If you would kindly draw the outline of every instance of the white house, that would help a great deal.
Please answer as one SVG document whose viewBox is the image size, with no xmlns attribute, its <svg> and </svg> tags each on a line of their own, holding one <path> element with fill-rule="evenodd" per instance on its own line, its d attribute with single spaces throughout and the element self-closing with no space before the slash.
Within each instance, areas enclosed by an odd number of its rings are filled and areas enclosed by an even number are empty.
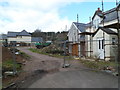
<svg viewBox="0 0 120 90">
<path fill-rule="evenodd" d="M 109 59 L 114 60 L 115 58 L 116 53 L 117 55 L 117 44 L 116 46 L 117 42 L 118 39 L 117 38 L 117 33 L 114 31 L 108 28 L 105 28 L 101 27 L 103 28 L 98 28 L 96 32 L 94 33 L 93 38 L 93 47 L 94 47 L 93 51 L 93 55 L 100 59 L 111 60 Z"/>
<path fill-rule="evenodd" d="M 118 22 L 117 18 L 119 17 L 119 21 L 120 19 L 120 11 L 117 14 L 116 8 L 119 8 L 119 11 L 120 9 L 119 5 L 120 6 L 119 4 L 117 7 L 109 10 L 105 12 L 102 12 L 98 7 L 98 9 L 95 13 L 92 19 L 92 23 L 91 27 L 87 28 L 86 31 L 89 31 L 87 32 L 92 33 L 92 35 L 90 34 L 86 36 L 88 40 L 89 42 L 90 40 L 90 42 L 87 47 L 88 51 L 90 50 L 90 46 L 92 47 L 91 49 L 93 58 L 94 56 L 100 59 L 108 60 L 112 60 L 116 58 L 117 56 L 117 43 L 118 39 L 117 34 L 118 36 L 117 28 Z M 91 54 L 87 54 L 88 58 L 90 55 Z M 91 45 L 89 44 L 92 43 Z"/>
<path fill-rule="evenodd" d="M 69 30 L 68 35 L 68 41 L 72 43 L 69 43 L 69 53 L 70 53 L 74 56 L 84 56 L 85 54 L 85 41 L 84 43 L 85 39 L 85 36 L 83 35 L 79 35 L 79 33 L 84 32 L 85 32 L 85 30 L 87 26 L 87 24 L 75 22 L 73 22 Z"/>
</svg>

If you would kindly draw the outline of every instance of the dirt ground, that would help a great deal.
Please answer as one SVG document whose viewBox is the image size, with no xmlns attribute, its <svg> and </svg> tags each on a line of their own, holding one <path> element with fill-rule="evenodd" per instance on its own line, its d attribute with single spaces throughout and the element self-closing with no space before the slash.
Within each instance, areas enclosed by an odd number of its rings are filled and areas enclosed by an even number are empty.
<svg viewBox="0 0 120 90">
<path fill-rule="evenodd" d="M 21 72 L 23 73 L 19 73 L 19 77 L 17 76 L 12 77 L 14 76 L 8 76 L 5 78 L 4 76 L 2 79 L 2 86 L 5 87 L 9 84 L 16 81 L 24 78 L 26 74 L 24 73 L 26 72 Z M 11 51 L 7 48 L 6 47 L 2 47 L 2 63 L 6 61 L 7 60 L 13 59 Z M 20 63 L 24 63 L 24 61 L 26 61 L 22 56 L 18 55 L 16 55 L 16 61 Z"/>
<path fill-rule="evenodd" d="M 33 84 L 31 83 L 36 81 L 34 80 L 38 80 L 36 79 L 40 78 L 47 73 L 48 75 L 48 73 L 52 73 L 60 71 L 63 72 L 61 71 L 66 71 L 80 69 L 88 69 L 82 65 L 82 64 L 77 61 L 79 60 L 75 60 L 67 61 L 66 64 L 70 64 L 70 67 L 68 68 L 62 68 L 64 60 L 65 59 L 55 58 L 57 57 L 52 57 L 45 55 L 34 53 L 28 50 L 30 48 L 26 47 L 21 47 L 17 49 L 21 50 L 20 51 L 24 52 L 30 56 L 31 58 L 29 60 L 25 60 L 25 62 L 23 68 L 22 66 L 23 70 L 19 75 L 19 76 L 14 78 L 14 82 L 18 83 L 17 84 L 17 87 L 23 87 L 23 88 L 27 87 L 27 85 Z M 44 72 L 46 73 L 43 73 Z M 26 82 L 28 83 L 25 83 Z"/>
</svg>

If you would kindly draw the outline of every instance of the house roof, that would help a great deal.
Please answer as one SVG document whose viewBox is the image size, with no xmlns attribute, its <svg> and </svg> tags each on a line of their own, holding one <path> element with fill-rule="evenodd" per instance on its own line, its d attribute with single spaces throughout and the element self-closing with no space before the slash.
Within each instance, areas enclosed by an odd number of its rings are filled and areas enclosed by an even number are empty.
<svg viewBox="0 0 120 90">
<path fill-rule="evenodd" d="M 120 4 L 118 4 L 118 6 L 109 10 L 104 12 L 104 18 L 105 16 L 104 21 L 105 22 L 111 21 L 117 19 L 117 8 L 120 8 Z M 102 20 L 101 24 L 103 22 Z"/>
<path fill-rule="evenodd" d="M 120 4 L 118 4 L 118 6 L 107 11 L 103 12 L 98 8 L 98 11 L 97 9 L 94 15 L 92 18 L 93 20 L 96 14 L 97 15 L 102 18 L 103 18 L 103 13 L 104 15 L 104 22 L 112 21 L 113 20 L 117 19 L 117 14 L 116 9 L 120 7 Z M 103 22 L 102 20 L 101 24 Z"/>
<path fill-rule="evenodd" d="M 78 34 L 82 35 L 93 35 L 95 33 L 87 32 L 83 32 Z"/>
<path fill-rule="evenodd" d="M 92 19 L 94 19 L 95 15 L 98 15 L 99 17 L 103 17 L 103 14 L 101 10 L 100 9 L 99 7 L 98 10 L 96 10 L 94 15 L 93 15 Z"/>
<path fill-rule="evenodd" d="M 31 40 L 33 42 L 42 42 L 43 40 L 43 38 L 41 37 L 32 37 Z"/>
<path fill-rule="evenodd" d="M 112 21 L 113 20 L 117 19 L 117 13 L 116 8 L 114 8 L 105 12 L 104 13 L 105 19 L 104 17 L 104 22 Z"/>
<path fill-rule="evenodd" d="M 10 37 L 23 36 L 30 36 L 30 34 L 26 31 L 24 30 L 20 32 L 8 32 L 7 36 Z"/>
<path fill-rule="evenodd" d="M 108 28 L 99 27 L 93 35 L 94 37 L 96 33 L 100 30 L 101 30 L 106 33 L 108 34 L 117 35 L 117 33 Z"/>
<path fill-rule="evenodd" d="M 26 31 L 24 30 L 19 33 L 18 34 L 17 36 L 30 36 L 30 34 Z"/>
<path fill-rule="evenodd" d="M 87 26 L 87 24 L 81 23 L 73 22 L 76 26 L 81 32 L 85 32 L 85 30 Z"/>
<path fill-rule="evenodd" d="M 1 34 L 0 37 L 0 39 L 7 39 L 7 35 L 5 34 Z"/>
</svg>

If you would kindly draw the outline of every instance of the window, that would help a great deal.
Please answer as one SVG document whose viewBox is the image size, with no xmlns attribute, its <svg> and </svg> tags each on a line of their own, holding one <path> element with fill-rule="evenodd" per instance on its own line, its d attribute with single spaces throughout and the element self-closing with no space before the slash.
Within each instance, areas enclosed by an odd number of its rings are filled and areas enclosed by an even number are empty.
<svg viewBox="0 0 120 90">
<path fill-rule="evenodd" d="M 115 38 L 112 38 L 112 43 L 114 46 L 116 41 Z"/>
<path fill-rule="evenodd" d="M 100 43 L 100 39 L 99 42 L 99 49 L 101 49 Z"/>
</svg>

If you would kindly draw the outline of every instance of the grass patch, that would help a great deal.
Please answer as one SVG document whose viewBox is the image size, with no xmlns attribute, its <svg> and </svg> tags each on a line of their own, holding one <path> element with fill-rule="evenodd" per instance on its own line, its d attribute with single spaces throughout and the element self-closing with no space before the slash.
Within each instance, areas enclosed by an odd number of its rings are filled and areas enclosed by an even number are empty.
<svg viewBox="0 0 120 90">
<path fill-rule="evenodd" d="M 20 52 L 20 54 L 23 58 L 28 59 L 30 59 L 30 56 L 23 52 Z"/>
<path fill-rule="evenodd" d="M 11 59 L 9 60 L 7 60 L 3 62 L 2 66 L 4 70 L 13 70 L 14 65 L 16 69 L 19 70 L 21 69 L 21 65 L 16 63 L 15 62 L 15 66 L 13 60 Z"/>
<path fill-rule="evenodd" d="M 115 68 L 117 64 L 114 63 L 116 62 L 104 61 L 90 61 L 84 60 L 80 60 L 80 62 L 84 64 L 86 66 L 92 69 L 96 69 L 101 70 L 105 69 L 107 67 L 111 67 Z"/>
</svg>

